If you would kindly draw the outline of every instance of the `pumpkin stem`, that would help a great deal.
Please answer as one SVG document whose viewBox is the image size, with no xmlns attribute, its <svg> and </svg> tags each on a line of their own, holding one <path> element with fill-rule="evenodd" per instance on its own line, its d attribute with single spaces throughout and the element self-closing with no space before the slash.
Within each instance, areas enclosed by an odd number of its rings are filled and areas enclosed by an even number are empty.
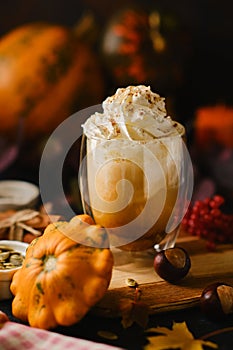
<svg viewBox="0 0 233 350">
<path fill-rule="evenodd" d="M 47 272 L 53 271 L 56 267 L 56 264 L 57 260 L 55 256 L 53 255 L 49 255 L 45 257 L 44 262 L 44 271 Z"/>
</svg>

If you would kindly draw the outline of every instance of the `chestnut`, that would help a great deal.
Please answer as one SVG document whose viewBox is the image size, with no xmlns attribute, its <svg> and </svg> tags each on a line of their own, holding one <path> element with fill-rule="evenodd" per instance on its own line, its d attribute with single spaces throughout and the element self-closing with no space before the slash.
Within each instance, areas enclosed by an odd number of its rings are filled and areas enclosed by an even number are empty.
<svg viewBox="0 0 233 350">
<path fill-rule="evenodd" d="M 174 283 L 185 277 L 188 273 L 190 269 L 191 265 L 191 261 L 189 256 L 186 250 L 180 247 L 174 247 L 176 248 L 171 248 L 164 250 L 162 250 L 155 255 L 154 260 L 154 268 L 156 272 L 160 277 L 169 282 Z"/>
<path fill-rule="evenodd" d="M 217 282 L 211 284 L 204 288 L 201 295 L 200 301 L 200 305 L 203 312 L 208 317 L 212 319 L 217 320 L 220 318 L 226 318 L 226 316 L 233 313 L 233 286 L 223 282 Z"/>
</svg>

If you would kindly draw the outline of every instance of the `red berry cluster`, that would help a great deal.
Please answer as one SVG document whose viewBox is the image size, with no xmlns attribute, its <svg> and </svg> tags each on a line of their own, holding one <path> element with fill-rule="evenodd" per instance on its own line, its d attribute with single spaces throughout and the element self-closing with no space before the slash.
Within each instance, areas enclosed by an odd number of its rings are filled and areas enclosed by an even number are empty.
<svg viewBox="0 0 233 350">
<path fill-rule="evenodd" d="M 221 243 L 233 243 L 233 214 L 225 214 L 220 208 L 224 202 L 224 198 L 220 195 L 216 195 L 212 198 L 208 198 L 201 200 L 196 201 L 193 205 L 189 207 L 185 216 L 182 221 L 182 227 L 184 230 L 192 235 L 198 236 L 207 240 L 207 247 L 209 250 L 213 250 L 216 248 L 216 244 Z"/>
</svg>

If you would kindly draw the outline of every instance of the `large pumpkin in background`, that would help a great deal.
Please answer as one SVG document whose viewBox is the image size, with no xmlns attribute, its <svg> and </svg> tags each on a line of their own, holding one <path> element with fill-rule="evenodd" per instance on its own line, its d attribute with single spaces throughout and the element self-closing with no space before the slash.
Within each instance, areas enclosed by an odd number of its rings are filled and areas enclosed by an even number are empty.
<svg viewBox="0 0 233 350">
<path fill-rule="evenodd" d="M 100 103 L 104 94 L 103 80 L 98 61 L 88 46 L 83 43 L 79 42 L 71 30 L 62 26 L 44 23 L 31 23 L 16 28 L 1 38 L 0 43 L 0 132 L 9 133 L 17 127 L 20 119 L 24 120 L 25 133 L 26 138 L 38 136 L 45 133 L 49 133 L 67 117 L 78 110 L 96 103 Z"/>
</svg>

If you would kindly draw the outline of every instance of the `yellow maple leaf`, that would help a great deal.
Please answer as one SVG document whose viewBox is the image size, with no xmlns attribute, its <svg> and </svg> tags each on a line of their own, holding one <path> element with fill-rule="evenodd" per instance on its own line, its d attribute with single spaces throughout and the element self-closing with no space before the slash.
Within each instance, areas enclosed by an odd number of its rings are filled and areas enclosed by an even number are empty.
<svg viewBox="0 0 233 350">
<path fill-rule="evenodd" d="M 203 350 L 203 344 L 210 347 L 216 349 L 218 348 L 217 344 L 199 339 L 195 339 L 192 334 L 187 327 L 186 322 L 178 323 L 174 323 L 172 329 L 164 327 L 159 327 L 147 329 L 147 332 L 152 333 L 161 334 L 163 335 L 153 335 L 147 337 L 149 344 L 145 345 L 144 350 L 163 350 L 170 349 L 191 350 Z"/>
</svg>

